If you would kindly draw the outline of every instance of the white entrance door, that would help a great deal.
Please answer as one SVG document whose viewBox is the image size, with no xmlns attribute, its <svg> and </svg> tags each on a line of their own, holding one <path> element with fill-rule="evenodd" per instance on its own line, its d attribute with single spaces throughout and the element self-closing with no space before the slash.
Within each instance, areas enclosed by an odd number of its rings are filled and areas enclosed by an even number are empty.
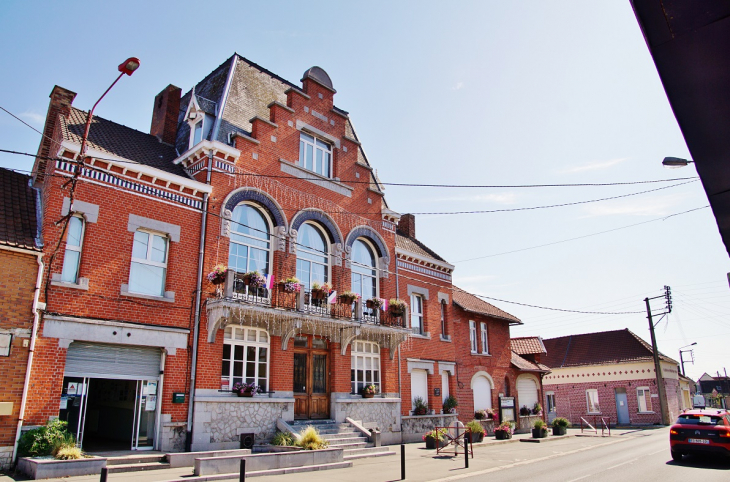
<svg viewBox="0 0 730 482">
<path fill-rule="evenodd" d="M 411 386 L 412 408 L 415 406 L 414 401 L 417 397 L 421 397 L 425 403 L 428 403 L 428 373 L 426 370 L 418 369 L 413 369 L 411 375 Z"/>
<path fill-rule="evenodd" d="M 155 413 L 159 402 L 157 388 L 159 383 L 155 380 L 139 380 L 137 383 L 134 422 L 135 429 L 133 433 L 132 450 L 153 450 L 155 434 Z"/>
</svg>

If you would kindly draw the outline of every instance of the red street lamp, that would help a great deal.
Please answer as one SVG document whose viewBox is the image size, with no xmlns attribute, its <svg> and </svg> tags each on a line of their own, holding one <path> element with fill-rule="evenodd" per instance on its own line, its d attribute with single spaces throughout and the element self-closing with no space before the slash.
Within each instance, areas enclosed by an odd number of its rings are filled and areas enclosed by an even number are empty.
<svg viewBox="0 0 730 482">
<path fill-rule="evenodd" d="M 120 74 L 110 86 L 95 103 L 92 108 L 87 117 L 85 128 L 79 155 L 80 159 L 82 162 L 85 154 L 87 138 L 89 133 L 91 120 L 93 116 L 93 113 L 97 105 L 119 80 L 125 74 L 129 76 L 140 66 L 140 62 L 138 58 L 134 57 L 130 57 L 118 66 Z"/>
</svg>

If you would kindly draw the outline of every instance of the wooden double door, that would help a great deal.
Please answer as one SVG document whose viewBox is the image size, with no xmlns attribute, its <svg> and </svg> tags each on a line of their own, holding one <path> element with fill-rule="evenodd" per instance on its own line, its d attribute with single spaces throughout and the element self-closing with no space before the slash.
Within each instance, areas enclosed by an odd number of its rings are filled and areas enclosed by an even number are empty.
<svg viewBox="0 0 730 482">
<path fill-rule="evenodd" d="M 295 402 L 295 419 L 325 419 L 329 418 L 330 389 L 329 384 L 329 363 L 328 344 L 325 339 L 302 335 L 294 339 L 294 373 L 293 387 Z"/>
</svg>

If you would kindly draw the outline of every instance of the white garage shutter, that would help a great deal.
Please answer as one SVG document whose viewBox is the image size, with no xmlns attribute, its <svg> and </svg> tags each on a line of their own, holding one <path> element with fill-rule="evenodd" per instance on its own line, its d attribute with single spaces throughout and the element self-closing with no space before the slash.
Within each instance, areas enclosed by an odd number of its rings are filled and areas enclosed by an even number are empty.
<svg viewBox="0 0 730 482">
<path fill-rule="evenodd" d="M 413 401 L 415 398 L 420 396 L 428 404 L 428 385 L 427 378 L 428 372 L 425 370 L 417 369 L 413 369 L 411 375 L 411 387 L 412 407 L 413 409 Z"/>
<path fill-rule="evenodd" d="M 518 395 L 519 408 L 526 406 L 531 410 L 538 401 L 538 392 L 536 384 L 534 380 L 530 378 L 522 377 L 524 378 L 518 378 L 516 384 Z"/>
<path fill-rule="evenodd" d="M 139 380 L 137 379 L 154 380 L 160 379 L 161 348 L 135 346 L 98 344 L 83 342 L 74 342 L 68 347 L 64 375 L 68 377 L 82 377 Z"/>
<path fill-rule="evenodd" d="M 474 410 L 483 410 L 488 408 L 492 408 L 492 403 L 491 386 L 489 380 L 485 377 L 479 376 L 474 379 L 473 384 Z"/>
</svg>

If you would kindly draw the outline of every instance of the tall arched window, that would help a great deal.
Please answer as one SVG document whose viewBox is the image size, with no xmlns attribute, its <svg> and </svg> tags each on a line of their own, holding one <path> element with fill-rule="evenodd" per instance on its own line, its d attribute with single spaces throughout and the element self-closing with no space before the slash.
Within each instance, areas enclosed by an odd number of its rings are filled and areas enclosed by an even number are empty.
<svg viewBox="0 0 730 482">
<path fill-rule="evenodd" d="M 357 239 L 353 244 L 351 258 L 351 290 L 360 295 L 365 300 L 377 296 L 377 264 L 374 249 L 365 241 L 361 239 Z"/>
<path fill-rule="evenodd" d="M 317 227 L 309 222 L 301 225 L 298 231 L 297 242 L 297 253 L 296 276 L 301 282 L 307 290 L 311 288 L 312 283 L 317 282 L 321 284 L 329 281 L 329 252 L 327 239 L 322 231 Z"/>
<path fill-rule="evenodd" d="M 251 205 L 247 204 L 240 204 L 233 209 L 231 225 L 229 257 L 228 267 L 239 273 L 245 273 L 251 271 L 257 271 L 263 275 L 269 275 L 270 239 L 270 224 L 260 211 Z"/>
</svg>

